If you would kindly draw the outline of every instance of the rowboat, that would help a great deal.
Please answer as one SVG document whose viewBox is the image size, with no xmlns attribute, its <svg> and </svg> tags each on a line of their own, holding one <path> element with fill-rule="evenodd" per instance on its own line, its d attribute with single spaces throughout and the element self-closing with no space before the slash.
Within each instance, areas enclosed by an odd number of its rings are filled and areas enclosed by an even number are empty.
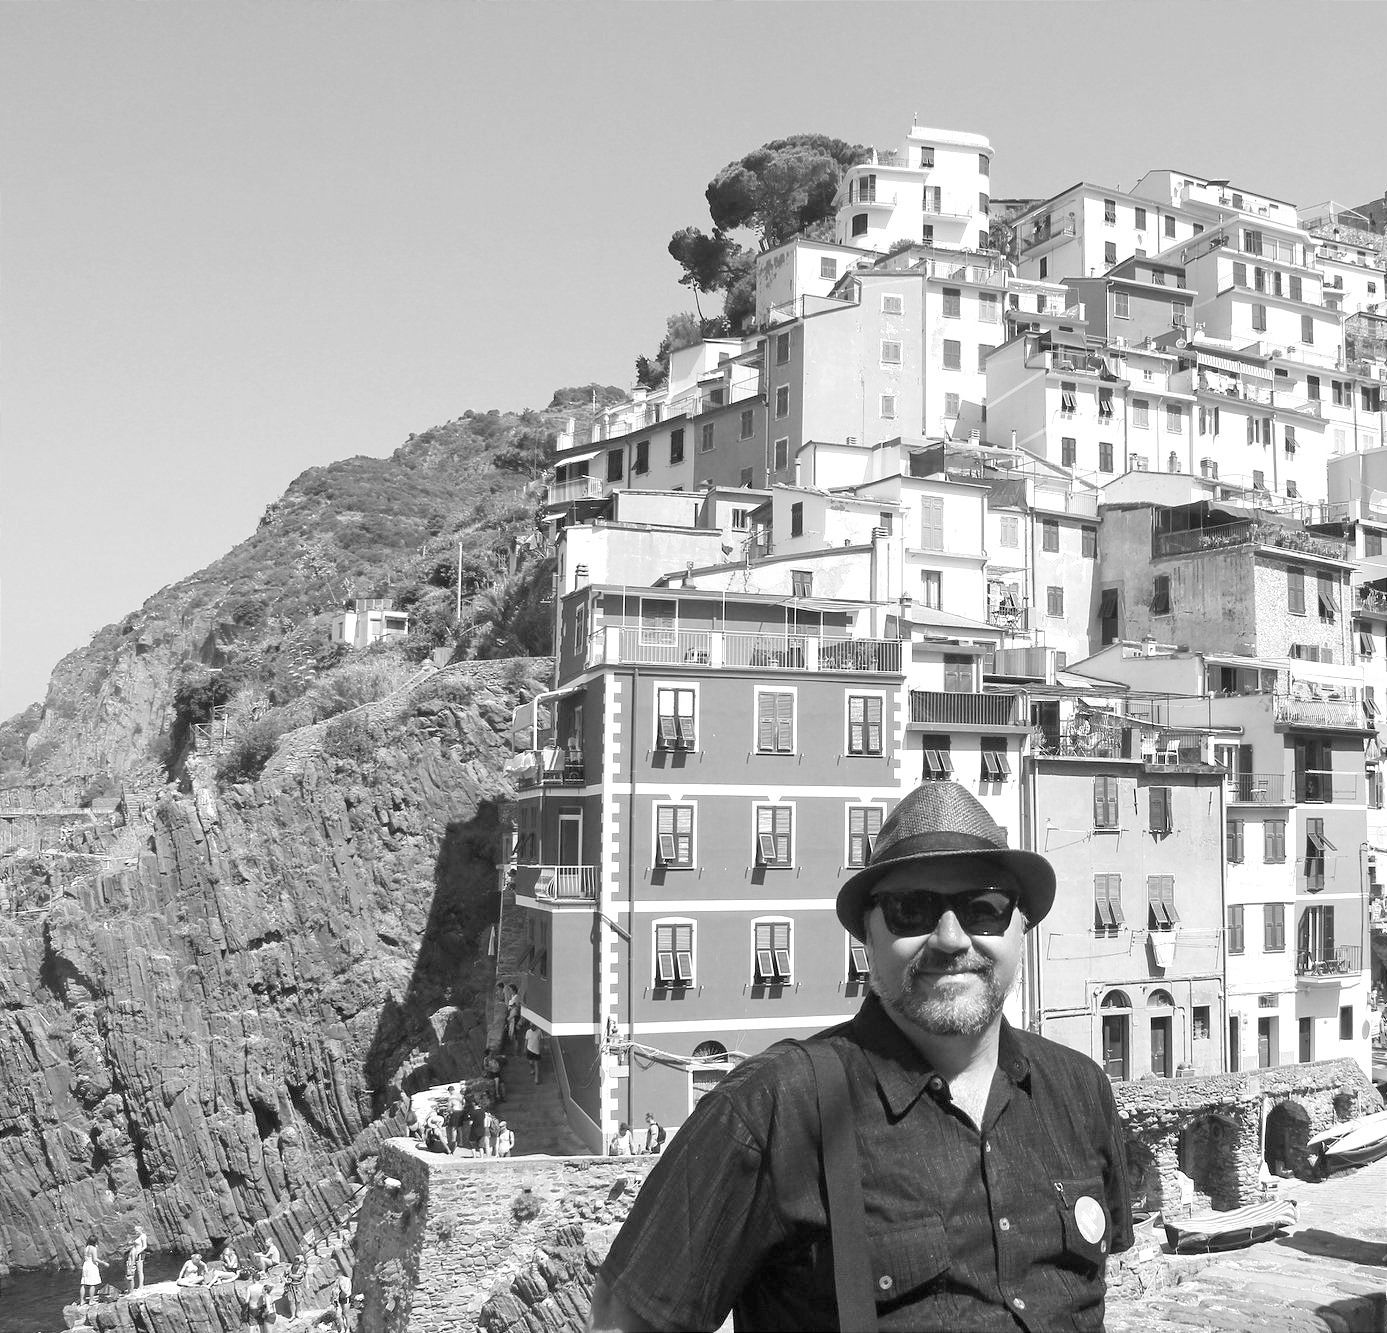
<svg viewBox="0 0 1387 1333">
<path fill-rule="evenodd" d="M 1297 1217 L 1296 1202 L 1289 1199 L 1271 1199 L 1229 1211 L 1205 1211 L 1188 1217 L 1166 1221 L 1164 1227 L 1169 1245 L 1176 1253 L 1201 1253 L 1239 1248 L 1270 1239 L 1280 1228 L 1293 1224 Z"/>
<path fill-rule="evenodd" d="M 1308 1146 L 1312 1147 L 1342 1138 L 1346 1134 L 1376 1125 L 1387 1127 L 1387 1109 L 1336 1124 L 1308 1139 Z"/>
<path fill-rule="evenodd" d="M 1324 1150 L 1326 1165 L 1331 1169 L 1344 1165 L 1362 1165 L 1387 1155 L 1387 1113 L 1377 1113 L 1351 1123 L 1353 1127 L 1346 1133 L 1333 1139 Z"/>
</svg>

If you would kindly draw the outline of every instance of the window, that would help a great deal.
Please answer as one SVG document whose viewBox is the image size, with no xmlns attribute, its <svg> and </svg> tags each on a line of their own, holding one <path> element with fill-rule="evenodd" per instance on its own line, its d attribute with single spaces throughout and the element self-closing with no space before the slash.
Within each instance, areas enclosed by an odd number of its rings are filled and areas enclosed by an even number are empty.
<svg viewBox="0 0 1387 1333">
<path fill-rule="evenodd" d="M 1306 841 L 1304 871 L 1308 889 L 1316 891 L 1324 887 L 1326 851 L 1337 851 L 1336 846 L 1324 835 L 1324 822 L 1322 818 L 1311 818 L 1306 820 Z"/>
<path fill-rule="evenodd" d="M 1174 901 L 1174 877 L 1167 875 L 1147 876 L 1149 916 L 1149 928 L 1153 930 L 1171 930 L 1180 920 Z"/>
<path fill-rule="evenodd" d="M 803 512 L 803 502 L 796 502 L 791 505 L 791 537 L 802 536 L 804 531 Z"/>
<path fill-rule="evenodd" d="M 1095 932 L 1115 935 L 1118 929 L 1126 923 L 1121 901 L 1121 875 L 1114 873 L 1099 873 L 1094 876 Z"/>
<path fill-rule="evenodd" d="M 1234 905 L 1227 908 L 1227 923 L 1226 950 L 1229 955 L 1242 954 L 1245 949 L 1245 908 L 1241 905 Z"/>
<path fill-rule="evenodd" d="M 657 804 L 655 808 L 657 865 L 675 868 L 690 868 L 694 865 L 693 850 L 694 806 L 687 804 Z"/>
<path fill-rule="evenodd" d="M 878 806 L 848 806 L 848 849 L 847 866 L 866 866 L 873 845 L 879 833 L 883 820 L 883 809 Z"/>
<path fill-rule="evenodd" d="M 1305 574 L 1303 569 L 1291 567 L 1287 570 L 1288 611 L 1293 614 L 1305 615 Z"/>
<path fill-rule="evenodd" d="M 1301 334 L 1300 341 L 1305 344 L 1313 344 L 1314 340 L 1314 325 L 1313 318 L 1308 315 L 1301 315 Z"/>
<path fill-rule="evenodd" d="M 749 520 L 751 511 L 743 508 L 734 508 L 731 512 L 731 529 L 736 530 L 747 530 L 749 526 Z"/>
<path fill-rule="evenodd" d="M 922 495 L 920 499 L 922 524 L 921 533 L 921 547 L 927 550 L 944 550 L 943 496 Z"/>
<path fill-rule="evenodd" d="M 1104 261 L 1107 266 L 1111 267 L 1117 263 L 1117 247 L 1115 242 L 1106 242 L 1104 245 Z"/>
<path fill-rule="evenodd" d="M 990 200 L 989 195 L 985 192 L 980 192 L 978 198 L 978 211 L 985 215 L 988 211 L 990 204 Z"/>
<path fill-rule="evenodd" d="M 944 369 L 957 370 L 961 369 L 961 341 L 945 339 L 943 345 L 942 365 Z"/>
<path fill-rule="evenodd" d="M 1166 432 L 1178 435 L 1183 433 L 1183 414 L 1180 406 L 1173 404 L 1166 404 Z"/>
<path fill-rule="evenodd" d="M 866 235 L 868 228 L 868 215 L 863 213 L 853 215 L 851 223 L 851 235 L 855 237 Z"/>
<path fill-rule="evenodd" d="M 1113 314 L 1115 318 L 1130 319 L 1130 294 L 1123 292 L 1115 292 L 1113 298 Z"/>
<path fill-rule="evenodd" d="M 676 465 L 682 463 L 684 458 L 684 432 L 682 428 L 671 430 L 670 441 L 670 465 Z"/>
<path fill-rule="evenodd" d="M 922 776 L 923 780 L 945 781 L 952 779 L 953 769 L 951 754 L 951 738 L 947 735 L 926 735 L 922 737 L 923 753 L 923 761 Z"/>
<path fill-rule="evenodd" d="M 1104 211 L 1104 216 L 1103 220 L 1105 225 L 1116 225 L 1116 201 L 1111 199 L 1106 199 L 1103 201 Z"/>
<path fill-rule="evenodd" d="M 943 661 L 943 679 L 945 692 L 973 693 L 975 686 L 975 659 L 969 655 L 945 653 Z"/>
<path fill-rule="evenodd" d="M 1286 821 L 1281 819 L 1269 819 L 1264 821 L 1263 830 L 1264 839 L 1263 858 L 1265 863 L 1283 863 L 1285 859 L 1285 837 Z"/>
<path fill-rule="evenodd" d="M 978 316 L 979 322 L 990 323 L 1000 322 L 1000 302 L 998 294 L 990 292 L 979 292 L 978 297 Z"/>
<path fill-rule="evenodd" d="M 1383 537 L 1381 532 L 1364 529 L 1364 557 L 1380 557 L 1383 552 Z"/>
<path fill-rule="evenodd" d="M 1045 519 L 1042 523 L 1042 550 L 1048 552 L 1059 552 L 1059 526 L 1057 520 Z"/>
<path fill-rule="evenodd" d="M 881 294 L 881 307 L 882 313 L 890 315 L 902 315 L 904 311 L 904 304 L 903 297 L 898 294 Z"/>
<path fill-rule="evenodd" d="M 790 392 L 788 384 L 776 387 L 775 396 L 775 415 L 777 419 L 781 419 L 789 415 L 789 398 Z"/>
<path fill-rule="evenodd" d="M 1103 645 L 1114 643 L 1119 636 L 1118 590 L 1114 587 L 1101 590 L 1099 611 L 1100 629 L 1100 640 Z"/>
<path fill-rule="evenodd" d="M 1110 775 L 1099 775 L 1094 777 L 1093 796 L 1094 828 L 1102 829 L 1117 829 L 1119 825 L 1118 794 L 1118 778 Z"/>
<path fill-rule="evenodd" d="M 709 422 L 702 425 L 700 436 L 700 452 L 708 452 L 714 449 L 714 423 Z"/>
<path fill-rule="evenodd" d="M 792 865 L 792 807 L 788 805 L 757 805 L 755 809 L 757 864 L 786 867 Z"/>
<path fill-rule="evenodd" d="M 692 922 L 658 923 L 654 927 L 656 964 L 654 984 L 656 988 L 687 987 L 693 985 L 693 936 L 694 926 Z"/>
<path fill-rule="evenodd" d="M 777 334 L 775 342 L 775 363 L 779 365 L 788 364 L 790 357 L 791 336 L 789 332 Z"/>
<path fill-rule="evenodd" d="M 944 413 L 946 417 L 956 418 L 960 412 L 961 397 L 957 392 L 946 392 L 944 396 Z"/>
<path fill-rule="evenodd" d="M 623 452 L 619 450 L 608 450 L 606 475 L 609 482 L 622 480 L 623 474 Z"/>
<path fill-rule="evenodd" d="M 747 467 L 741 469 L 739 475 L 739 485 L 743 488 L 750 488 L 753 484 L 753 468 Z"/>
<path fill-rule="evenodd" d="M 942 293 L 942 313 L 944 318 L 961 318 L 961 289 L 945 287 Z"/>
<path fill-rule="evenodd" d="M 883 698 L 875 695 L 848 695 L 848 753 L 852 755 L 881 755 L 883 751 Z"/>
<path fill-rule="evenodd" d="M 1000 520 L 1000 546 L 1010 548 L 1019 548 L 1020 538 L 1019 517 L 1002 516 Z"/>
<path fill-rule="evenodd" d="M 1097 558 L 1097 528 L 1086 525 L 1081 528 L 1081 556 L 1085 558 Z"/>
<path fill-rule="evenodd" d="M 1039 278 L 1043 280 L 1048 278 L 1048 258 L 1042 257 L 1039 262 Z M 1045 299 L 1041 297 L 1042 302 Z"/>
<path fill-rule="evenodd" d="M 807 598 L 812 596 L 812 571 L 791 570 L 791 597 L 796 598 Z"/>
<path fill-rule="evenodd" d="M 1339 1037 L 1341 1041 L 1349 1041 L 1353 1039 L 1353 1005 L 1339 1007 Z"/>
<path fill-rule="evenodd" d="M 1132 402 L 1132 424 L 1134 428 L 1149 429 L 1149 400 L 1135 399 Z"/>
<path fill-rule="evenodd" d="M 1061 413 L 1073 414 L 1077 409 L 1077 387 L 1075 382 L 1061 382 L 1060 386 L 1061 396 Z"/>
<path fill-rule="evenodd" d="M 859 985 L 867 983 L 870 978 L 870 968 L 866 947 L 849 939 L 848 967 L 846 981 L 848 985 Z"/>
<path fill-rule="evenodd" d="M 1341 381 L 1331 380 L 1331 388 L 1334 405 L 1345 407 L 1350 406 L 1350 395 L 1348 391 L 1350 386 Z"/>
<path fill-rule="evenodd" d="M 1322 622 L 1331 623 L 1335 621 L 1338 613 L 1337 590 L 1337 579 L 1333 575 L 1322 573 L 1317 578 L 1317 599 L 1319 615 Z"/>
<path fill-rule="evenodd" d="M 987 357 L 994 348 L 991 344 L 979 344 L 977 350 L 977 369 L 980 374 L 985 372 Z"/>
<path fill-rule="evenodd" d="M 893 522 L 894 516 L 892 511 L 880 511 L 878 525 L 886 536 L 892 535 L 893 531 Z"/>
<path fill-rule="evenodd" d="M 771 922 L 755 922 L 754 927 L 754 950 L 755 954 L 754 983 L 758 985 L 781 985 L 791 982 L 791 923 L 783 921 Z"/>
<path fill-rule="evenodd" d="M 926 244 L 932 244 L 934 239 L 934 228 L 933 224 L 925 223 L 922 226 L 922 242 Z"/>
<path fill-rule="evenodd" d="M 1253 331 L 1265 332 L 1267 328 L 1267 306 L 1262 303 L 1253 303 L 1251 307 L 1251 326 Z"/>
<path fill-rule="evenodd" d="M 1176 234 L 1176 230 L 1175 219 L 1173 215 L 1166 215 L 1163 220 L 1164 224 L 1164 235 L 1168 238 L 1174 238 Z"/>
<path fill-rule="evenodd" d="M 783 472 L 788 466 L 788 437 L 782 437 L 774 440 L 774 470 Z"/>
<path fill-rule="evenodd" d="M 1254 491 L 1264 491 L 1267 489 L 1265 483 L 1265 475 L 1263 471 L 1254 469 L 1252 477 L 1253 487 Z"/>
<path fill-rule="evenodd" d="M 885 419 L 894 419 L 896 415 L 896 394 L 881 394 L 880 399 L 880 416 Z"/>
<path fill-rule="evenodd" d="M 1114 445 L 1110 442 L 1099 442 L 1099 471 L 1110 473 L 1114 471 Z M 1111 411 L 1107 414 L 1111 416 Z"/>
<path fill-rule="evenodd" d="M 1064 613 L 1064 591 L 1061 586 L 1051 585 L 1047 587 L 1047 615 L 1054 617 L 1061 617 Z"/>
<path fill-rule="evenodd" d="M 836 259 L 832 258 L 825 258 L 821 257 L 820 264 L 820 278 L 826 280 L 835 280 L 837 275 L 836 264 Z"/>
<path fill-rule="evenodd" d="M 1153 580 L 1153 590 L 1150 605 L 1151 613 L 1158 615 L 1167 615 L 1171 613 L 1170 579 L 1168 575 L 1154 575 Z"/>
<path fill-rule="evenodd" d="M 695 720 L 696 714 L 695 692 L 692 688 L 672 687 L 658 687 L 656 691 L 657 735 L 657 748 L 692 750 L 696 748 Z"/>
<path fill-rule="evenodd" d="M 1226 825 L 1226 859 L 1231 864 L 1240 864 L 1245 860 L 1244 821 L 1229 819 Z"/>
<path fill-rule="evenodd" d="M 981 778 L 984 782 L 1006 782 L 1011 775 L 1006 738 L 983 737 L 980 744 Z"/>
<path fill-rule="evenodd" d="M 635 456 L 633 468 L 633 472 L 639 476 L 649 472 L 649 440 L 637 442 L 635 446 Z"/>
<path fill-rule="evenodd" d="M 1263 914 L 1264 933 L 1263 946 L 1264 952 L 1282 952 L 1285 948 L 1285 904 L 1269 903 L 1264 905 Z"/>
<path fill-rule="evenodd" d="M 762 753 L 794 753 L 795 714 L 795 694 L 791 691 L 758 690 L 756 694 L 757 722 L 757 752 Z"/>
<path fill-rule="evenodd" d="M 1172 832 L 1172 805 L 1171 788 L 1164 786 L 1154 786 L 1148 789 L 1149 826 L 1151 832 L 1164 835 Z"/>
<path fill-rule="evenodd" d="M 753 411 L 749 409 L 741 411 L 739 421 L 739 438 L 744 440 L 750 438 L 753 432 Z"/>
<path fill-rule="evenodd" d="M 880 346 L 880 359 L 882 364 L 889 365 L 899 365 L 901 361 L 901 345 L 899 341 L 889 340 L 882 340 Z"/>
<path fill-rule="evenodd" d="M 978 157 L 979 167 L 979 174 L 986 176 L 990 176 L 990 160 L 987 155 L 983 153 L 979 153 Z M 932 154 L 933 150 L 931 148 L 931 161 L 929 165 L 933 165 L 932 158 Z"/>
<path fill-rule="evenodd" d="M 1061 465 L 1065 467 L 1074 467 L 1076 463 L 1077 446 L 1076 437 L 1061 437 Z"/>
<path fill-rule="evenodd" d="M 1144 230 L 1147 225 L 1147 210 L 1143 207 L 1138 206 L 1134 208 L 1134 227 L 1138 230 Z"/>
<path fill-rule="evenodd" d="M 924 570 L 921 575 L 922 583 L 922 602 L 925 607 L 933 609 L 942 609 L 942 575 L 940 571 L 930 570 Z"/>
</svg>

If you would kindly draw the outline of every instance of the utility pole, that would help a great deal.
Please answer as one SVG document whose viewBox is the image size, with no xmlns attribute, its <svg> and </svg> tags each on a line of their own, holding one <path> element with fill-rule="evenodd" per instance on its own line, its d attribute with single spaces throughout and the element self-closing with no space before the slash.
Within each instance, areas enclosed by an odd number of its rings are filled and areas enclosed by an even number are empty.
<svg viewBox="0 0 1387 1333">
<path fill-rule="evenodd" d="M 455 585 L 455 623 L 460 625 L 461 607 L 461 582 L 462 560 L 462 544 L 459 540 L 458 549 Z"/>
</svg>

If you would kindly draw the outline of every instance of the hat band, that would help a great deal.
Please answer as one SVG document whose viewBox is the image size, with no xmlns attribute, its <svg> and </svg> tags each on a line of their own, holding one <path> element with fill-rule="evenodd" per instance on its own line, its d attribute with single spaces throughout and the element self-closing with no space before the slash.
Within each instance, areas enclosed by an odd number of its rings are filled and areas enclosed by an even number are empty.
<svg viewBox="0 0 1387 1333">
<path fill-rule="evenodd" d="M 921 856 L 971 852 L 1006 852 L 1009 848 L 981 837 L 954 831 L 939 831 L 912 835 L 895 840 L 887 847 L 877 846 L 870 864 L 898 861 Z"/>
</svg>

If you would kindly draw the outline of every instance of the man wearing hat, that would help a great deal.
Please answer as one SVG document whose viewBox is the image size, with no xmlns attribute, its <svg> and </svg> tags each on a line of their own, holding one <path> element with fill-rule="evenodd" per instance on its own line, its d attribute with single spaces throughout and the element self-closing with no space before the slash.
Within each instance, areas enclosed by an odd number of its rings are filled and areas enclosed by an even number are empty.
<svg viewBox="0 0 1387 1333">
<path fill-rule="evenodd" d="M 868 951 L 871 991 L 854 1019 L 802 1043 L 781 1043 L 746 1061 L 704 1096 L 650 1174 L 597 1279 L 592 1329 L 716 1329 L 733 1309 L 738 1329 L 1103 1330 L 1106 1256 L 1133 1243 L 1122 1133 L 1107 1077 L 1088 1057 L 1006 1023 L 1002 1006 L 1018 977 L 1025 933 L 1050 911 L 1056 888 L 1053 869 L 1040 855 L 1008 848 L 1003 833 L 972 794 L 954 782 L 926 782 L 907 795 L 886 820 L 864 867 L 842 885 L 836 900 L 838 920 Z"/>
</svg>

